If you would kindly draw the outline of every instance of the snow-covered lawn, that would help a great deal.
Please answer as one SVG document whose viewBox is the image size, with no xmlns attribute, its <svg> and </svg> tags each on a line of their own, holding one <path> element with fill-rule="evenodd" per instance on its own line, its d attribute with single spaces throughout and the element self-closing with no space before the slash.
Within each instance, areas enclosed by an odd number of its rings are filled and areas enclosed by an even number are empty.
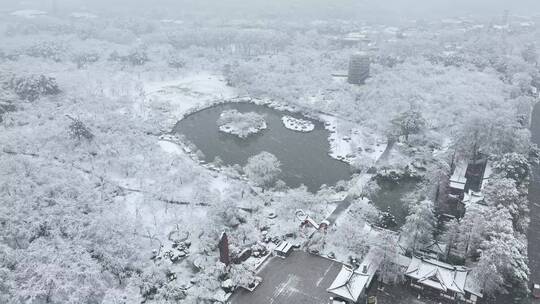
<svg viewBox="0 0 540 304">
<path fill-rule="evenodd" d="M 164 150 L 165 152 L 177 155 L 183 155 L 185 154 L 181 147 L 177 144 L 170 141 L 165 140 L 161 140 L 157 142 L 163 151 Z"/>
<path fill-rule="evenodd" d="M 209 106 L 217 102 L 235 97 L 237 94 L 234 88 L 227 86 L 222 76 L 203 71 L 198 73 L 191 73 L 176 79 L 144 83 L 145 104 L 153 108 L 160 108 L 163 112 L 168 112 L 170 117 L 173 121 L 177 121 L 189 113 Z"/>
<path fill-rule="evenodd" d="M 287 115 L 286 115 L 282 117 L 282 121 L 284 125 L 286 128 L 294 131 L 305 132 L 309 132 L 314 130 L 314 124 L 309 121 L 295 118 Z"/>
<path fill-rule="evenodd" d="M 330 131 L 330 156 L 337 159 L 344 161 L 350 164 L 354 164 L 358 162 L 367 167 L 374 165 L 386 148 L 387 144 L 385 137 L 381 135 L 372 133 L 372 131 L 352 122 L 348 122 L 336 117 L 328 115 L 321 115 L 321 119 L 325 122 L 326 129 Z"/>
</svg>

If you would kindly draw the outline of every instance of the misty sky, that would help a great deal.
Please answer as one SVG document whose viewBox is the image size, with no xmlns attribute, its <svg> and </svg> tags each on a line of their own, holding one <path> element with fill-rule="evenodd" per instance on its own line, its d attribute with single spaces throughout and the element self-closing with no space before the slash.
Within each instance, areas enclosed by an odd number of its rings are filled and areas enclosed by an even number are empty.
<svg viewBox="0 0 540 304">
<path fill-rule="evenodd" d="M 67 10 L 85 9 L 120 14 L 124 12 L 137 12 L 147 14 L 179 15 L 192 13 L 209 14 L 220 14 L 224 17 L 231 16 L 258 17 L 288 16 L 320 18 L 380 18 L 386 20 L 394 18 L 421 18 L 425 19 L 469 15 L 482 15 L 491 16 L 502 15 L 504 10 L 508 9 L 513 14 L 523 14 L 532 15 L 540 13 L 540 0 L 27 0 L 23 1 L 15 0 L 0 0 L 0 5 L 5 8 L 29 8 L 50 9 L 56 1 L 56 7 Z"/>
</svg>

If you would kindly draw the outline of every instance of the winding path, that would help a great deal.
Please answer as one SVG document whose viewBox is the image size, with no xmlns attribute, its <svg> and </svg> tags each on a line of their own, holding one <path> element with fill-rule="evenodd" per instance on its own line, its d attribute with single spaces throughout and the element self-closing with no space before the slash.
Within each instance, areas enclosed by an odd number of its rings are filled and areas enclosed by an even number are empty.
<svg viewBox="0 0 540 304">
<path fill-rule="evenodd" d="M 353 202 L 354 201 L 354 197 L 349 194 L 349 195 L 346 196 L 344 200 L 339 202 L 337 207 L 334 210 L 326 219 L 332 226 L 335 223 L 339 216 L 341 216 L 350 206 Z"/>
</svg>

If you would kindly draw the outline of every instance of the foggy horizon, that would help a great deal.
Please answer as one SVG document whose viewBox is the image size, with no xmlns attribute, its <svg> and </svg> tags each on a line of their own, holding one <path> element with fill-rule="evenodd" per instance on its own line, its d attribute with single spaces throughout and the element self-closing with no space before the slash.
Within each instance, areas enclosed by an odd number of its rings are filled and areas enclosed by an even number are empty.
<svg viewBox="0 0 540 304">
<path fill-rule="evenodd" d="M 229 16 L 249 18 L 279 18 L 290 19 L 294 16 L 309 19 L 356 19 L 365 18 L 370 21 L 381 20 L 398 22 L 404 19 L 419 19 L 430 20 L 438 18 L 477 16 L 496 18 L 508 10 L 511 15 L 518 15 L 535 16 L 540 14 L 540 2 L 533 0 L 519 0 L 515 1 L 499 0 L 394 0 L 279 0 L 228 0 L 224 1 L 216 0 L 159 0 L 155 1 L 137 0 L 88 1 L 82 0 L 31 0 L 25 1 L 5 0 L 0 4 L 0 8 L 21 9 L 32 7 L 52 11 L 55 7 L 59 12 L 73 10 L 87 10 L 109 14 L 123 14 L 175 16 L 196 15 Z"/>
</svg>

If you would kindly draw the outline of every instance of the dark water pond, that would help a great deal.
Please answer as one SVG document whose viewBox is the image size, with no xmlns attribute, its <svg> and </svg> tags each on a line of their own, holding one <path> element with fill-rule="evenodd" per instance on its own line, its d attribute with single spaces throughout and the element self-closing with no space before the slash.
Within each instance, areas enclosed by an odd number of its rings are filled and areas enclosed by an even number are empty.
<svg viewBox="0 0 540 304">
<path fill-rule="evenodd" d="M 274 154 L 281 163 L 282 172 L 280 178 L 290 187 L 296 187 L 302 184 L 306 185 L 310 191 L 317 191 L 322 184 L 333 185 L 340 180 L 348 180 L 352 175 L 348 164 L 331 158 L 328 154 L 330 146 L 328 140 L 329 133 L 322 122 L 309 119 L 298 114 L 273 109 L 269 107 L 247 103 L 228 103 L 214 106 L 191 114 L 176 124 L 174 131 L 184 136 L 203 152 L 205 161 L 212 162 L 217 155 L 222 159 L 224 164 L 229 165 L 239 164 L 244 167 L 249 157 L 264 151 Z M 220 114 L 225 110 L 235 109 L 241 112 L 254 112 L 264 115 L 268 128 L 245 139 L 241 139 L 234 135 L 224 133 L 219 131 L 216 122 Z M 316 126 L 313 131 L 305 133 L 290 130 L 284 127 L 281 119 L 284 114 L 294 117 L 311 121 Z"/>
<path fill-rule="evenodd" d="M 406 196 L 414 190 L 418 181 L 413 179 L 403 179 L 398 183 L 394 183 L 386 181 L 382 181 L 378 182 L 381 189 L 369 198 L 378 209 L 384 212 L 388 212 L 394 216 L 395 220 L 395 227 L 386 227 L 393 230 L 399 229 L 404 223 L 409 211 L 409 203 L 406 199 Z"/>
</svg>

